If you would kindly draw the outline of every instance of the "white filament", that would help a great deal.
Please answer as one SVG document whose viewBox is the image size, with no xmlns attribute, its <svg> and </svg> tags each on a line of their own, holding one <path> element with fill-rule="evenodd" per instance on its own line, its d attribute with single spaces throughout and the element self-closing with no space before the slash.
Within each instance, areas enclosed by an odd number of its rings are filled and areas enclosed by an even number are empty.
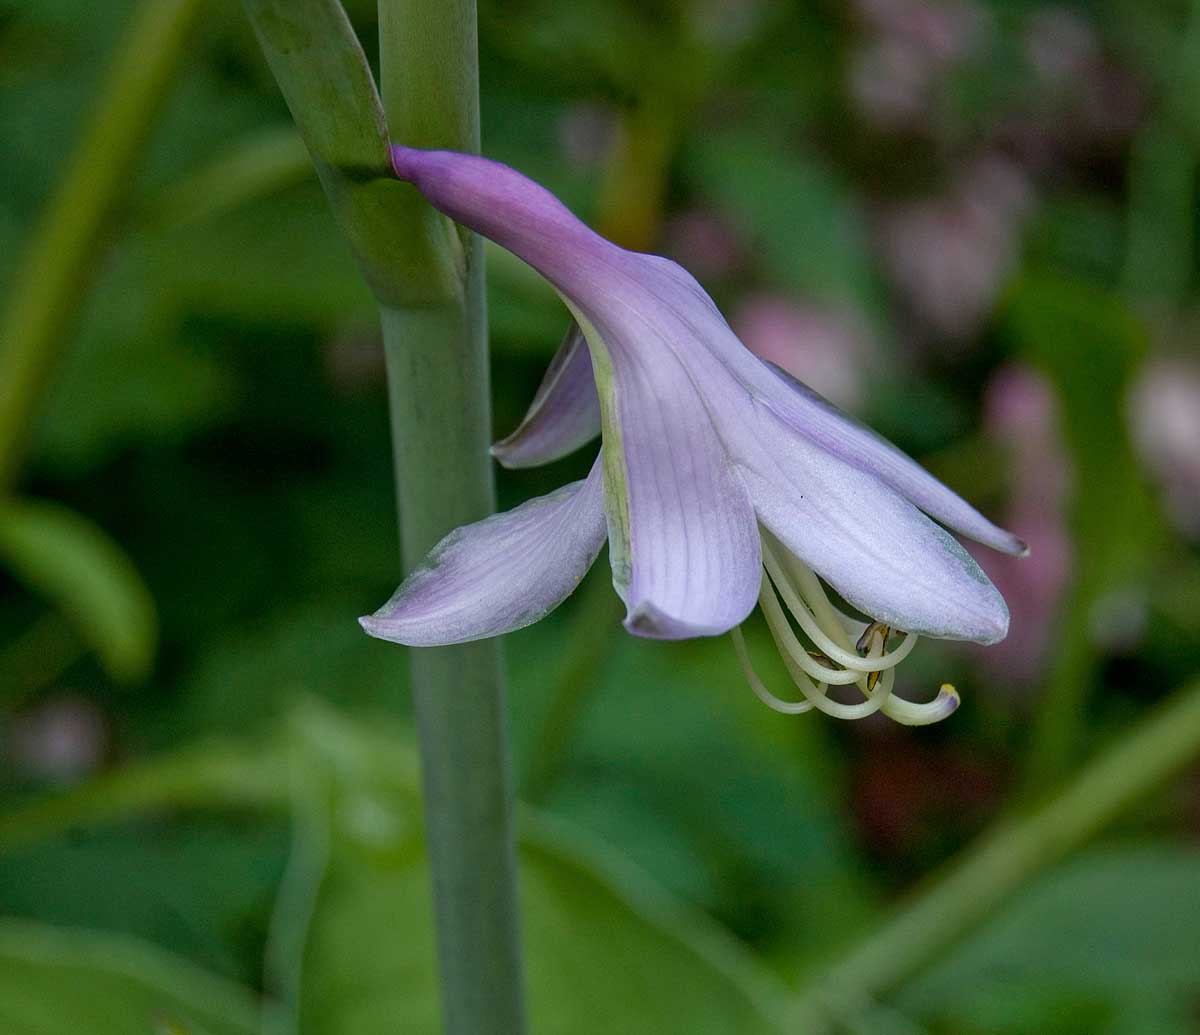
<svg viewBox="0 0 1200 1035">
<path fill-rule="evenodd" d="M 953 687 L 944 683 L 934 701 L 920 703 L 904 700 L 893 694 L 896 665 L 910 653 L 918 637 L 908 632 L 901 644 L 890 652 L 886 651 L 887 630 L 871 637 L 865 656 L 852 650 L 851 630 L 865 626 L 841 613 L 829 600 L 816 574 L 763 530 L 762 552 L 764 568 L 759 598 L 760 606 L 789 675 L 804 699 L 792 702 L 775 696 L 763 683 L 754 668 L 740 628 L 732 631 L 735 647 L 745 677 L 758 698 L 774 710 L 787 714 L 801 714 L 815 709 L 841 719 L 859 719 L 879 711 L 904 725 L 924 725 L 942 720 L 958 708 L 959 696 Z M 830 700 L 827 692 L 830 685 L 856 685 L 865 700 L 854 705 Z M 788 618 L 788 611 L 823 656 L 815 659 L 799 641 Z M 779 602 L 782 595 L 787 613 Z"/>
</svg>

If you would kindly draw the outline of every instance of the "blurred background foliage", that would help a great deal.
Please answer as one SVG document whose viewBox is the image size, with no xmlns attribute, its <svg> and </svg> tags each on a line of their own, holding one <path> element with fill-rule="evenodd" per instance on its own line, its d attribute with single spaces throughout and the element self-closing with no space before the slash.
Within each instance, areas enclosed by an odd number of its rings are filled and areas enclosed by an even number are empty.
<svg viewBox="0 0 1200 1035">
<path fill-rule="evenodd" d="M 950 723 L 924 730 L 773 715 L 749 694 L 727 642 L 649 643 L 625 636 L 601 566 L 551 618 L 507 639 L 516 759 L 524 800 L 523 887 L 535 1028 L 545 1032 L 798 1031 L 789 997 L 995 820 L 1039 802 L 1200 668 L 1200 377 L 1196 197 L 1200 142 L 1200 5 L 1179 0 L 819 0 L 480 1 L 484 150 L 543 182 L 608 235 L 679 259 L 707 285 L 747 344 L 878 428 L 1034 547 L 1028 561 L 980 556 L 1014 613 L 1010 639 L 989 651 L 927 641 L 897 677 L 914 696 L 952 680 L 965 701 Z M 237 3 L 202 0 L 165 84 L 163 102 L 60 319 L 0 523 L 0 1027 L 6 1032 L 383 1032 L 436 1030 L 436 994 L 402 649 L 366 639 L 353 619 L 386 599 L 399 575 L 377 318 Z M 841 1003 L 831 1022 L 849 1032 L 1180 1033 L 1200 1031 L 1200 775 L 1193 768 L 1068 862 L 1030 878 L 981 924 L 968 924 L 881 1001 Z M 0 2 L 0 285 L 8 295 L 137 8 L 130 0 Z M 488 252 L 496 433 L 516 425 L 566 322 L 552 291 L 510 256 Z M 541 470 L 497 473 L 502 509 L 583 473 L 588 455 Z M 370 55 L 373 4 L 346 4 Z"/>
</svg>

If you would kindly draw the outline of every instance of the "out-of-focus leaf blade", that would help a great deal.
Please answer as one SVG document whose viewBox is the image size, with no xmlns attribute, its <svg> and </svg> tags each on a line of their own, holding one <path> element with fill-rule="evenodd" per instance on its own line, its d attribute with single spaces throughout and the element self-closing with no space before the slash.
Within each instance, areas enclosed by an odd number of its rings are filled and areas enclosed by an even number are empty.
<svg viewBox="0 0 1200 1035">
<path fill-rule="evenodd" d="M 0 922 L 0 1029 L 7 1035 L 252 1035 L 259 1030 L 259 1009 L 249 990 L 219 979 L 133 939 L 117 936 L 64 931 L 41 925 L 7 920 Z"/>
<path fill-rule="evenodd" d="M 1057 870 L 1028 890 L 975 938 L 907 989 L 899 1001 L 906 1011 L 955 1031 L 1040 1032 L 1118 1030 L 1104 1025 L 1116 1018 L 1155 1015 L 1155 1028 L 1124 1025 L 1120 1030 L 1191 1032 L 1192 1026 L 1169 1026 L 1169 1018 L 1186 1021 L 1184 1006 L 1200 995 L 1200 882 L 1200 854 L 1194 850 L 1152 845 L 1097 851 Z M 1091 1028 L 1063 1026 L 1062 1018 L 1073 1014 L 1082 1021 L 1090 1017 Z M 986 1012 L 987 1026 L 974 1026 Z"/>
<path fill-rule="evenodd" d="M 148 204 L 143 218 L 153 225 L 191 224 L 245 203 L 256 201 L 312 177 L 313 169 L 306 148 L 294 128 L 289 125 L 255 130 L 233 142 L 226 150 L 179 182 L 164 190 Z"/>
<path fill-rule="evenodd" d="M 238 392 L 232 371 L 219 363 L 214 353 L 186 340 L 181 292 L 175 290 L 183 269 L 197 260 L 188 250 L 127 241 L 113 255 L 92 297 L 85 303 L 83 323 L 49 390 L 33 428 L 37 458 L 60 474 L 75 475 L 135 444 L 172 442 L 197 432 L 228 416 Z"/>
<path fill-rule="evenodd" d="M 870 258 L 866 223 L 856 198 L 833 171 L 816 158 L 770 143 L 762 134 L 742 130 L 707 135 L 688 155 L 685 167 L 701 193 L 730 214 L 749 238 L 759 246 L 765 273 L 782 286 L 828 303 L 848 305 L 877 316 L 881 303 Z"/>
<path fill-rule="evenodd" d="M 1094 683 L 1100 659 L 1091 639 L 1095 611 L 1107 594 L 1137 586 L 1143 580 L 1163 530 L 1130 444 L 1124 418 L 1128 388 L 1146 347 L 1146 329 L 1119 296 L 1081 282 L 1047 274 L 1029 274 L 1017 283 L 1009 299 L 1007 327 L 1018 351 L 1050 377 L 1062 406 L 1062 425 L 1074 469 L 1074 493 L 1070 512 L 1074 547 L 1072 582 L 1057 637 L 1058 646 L 1031 755 L 1027 784 L 1040 790 L 1061 776 L 1078 751 L 1078 734 L 1087 688 Z M 1097 505 L 1096 491 L 1105 491 L 1104 505 Z"/>
<path fill-rule="evenodd" d="M 278 816 L 268 822 L 256 816 L 253 823 L 203 816 L 168 822 L 122 824 L 114 828 L 80 832 L 22 849 L 0 852 L 0 915 L 28 917 L 66 927 L 92 928 L 144 938 L 225 977 L 253 983 L 262 974 L 258 934 L 263 928 L 288 845 L 286 826 Z"/>
<path fill-rule="evenodd" d="M 131 560 L 105 532 L 83 516 L 63 506 L 45 501 L 14 500 L 0 504 L 0 562 L 59 607 L 75 624 L 80 636 L 92 647 L 115 679 L 131 682 L 145 677 L 151 667 L 157 640 L 157 622 L 154 601 Z"/>
<path fill-rule="evenodd" d="M 420 810 L 414 787 L 393 774 L 403 766 L 404 750 L 397 744 L 320 714 L 303 720 L 303 749 L 298 757 L 304 787 L 295 872 L 308 875 L 308 883 L 294 880 L 279 915 L 275 973 L 294 993 L 300 1031 L 307 1035 L 390 1035 L 436 1031 L 438 1013 L 426 861 L 420 837 Z M 779 990 L 751 957 L 715 926 L 673 903 L 644 878 L 597 860 L 577 844 L 536 822 L 527 823 L 520 851 L 530 1011 L 539 1030 L 585 1035 L 616 1032 L 638 1035 L 674 1030 L 707 1035 L 778 1031 L 771 1019 Z"/>
</svg>

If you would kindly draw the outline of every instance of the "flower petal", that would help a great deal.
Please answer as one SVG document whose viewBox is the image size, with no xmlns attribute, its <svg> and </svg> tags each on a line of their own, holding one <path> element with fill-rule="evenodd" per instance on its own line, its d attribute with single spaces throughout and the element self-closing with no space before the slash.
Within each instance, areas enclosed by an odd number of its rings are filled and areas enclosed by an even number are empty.
<svg viewBox="0 0 1200 1035">
<path fill-rule="evenodd" d="M 436 546 L 422 564 L 412 572 L 388 602 L 373 615 L 359 620 L 371 636 L 413 646 L 431 646 L 463 642 L 499 635 L 532 624 L 553 609 L 574 590 L 595 559 L 606 535 L 601 499 L 601 465 L 599 458 L 585 481 L 576 482 L 508 511 L 453 531 Z"/>
<path fill-rule="evenodd" d="M 1006 636 L 1009 617 L 1003 598 L 957 541 L 881 480 L 812 443 L 761 403 L 746 407 L 742 420 L 722 425 L 724 434 L 749 489 L 760 521 L 780 542 L 867 616 L 904 630 L 942 638 L 994 643 Z"/>
<path fill-rule="evenodd" d="M 592 352 L 604 428 L 605 501 L 614 584 L 627 605 L 626 629 L 642 636 L 670 639 L 719 634 L 739 624 L 755 606 L 760 581 L 761 559 L 756 519 L 746 489 L 734 471 L 705 406 L 681 363 L 656 337 L 656 328 L 639 320 L 637 310 L 627 309 L 620 320 L 592 322 L 580 312 L 575 313 Z"/>
<path fill-rule="evenodd" d="M 586 255 L 622 251 L 583 224 L 549 191 L 507 166 L 477 155 L 448 151 L 428 151 L 393 145 L 391 151 L 393 169 L 400 179 L 413 183 L 433 206 L 457 222 L 487 237 L 526 261 L 561 290 L 576 271 L 585 277 L 589 271 L 579 268 Z"/>
<path fill-rule="evenodd" d="M 573 322 L 550 365 L 523 421 L 511 435 L 493 445 L 491 453 L 506 468 L 520 468 L 541 465 L 566 456 L 600 434 L 600 411 L 588 348 L 578 325 Z"/>
<path fill-rule="evenodd" d="M 783 421 L 817 445 L 878 478 L 935 519 L 968 537 L 1007 554 L 1024 555 L 1029 551 L 1025 543 L 1011 533 L 997 526 L 892 444 L 777 367 L 754 356 L 740 342 L 700 284 L 682 266 L 657 256 L 626 255 L 629 261 L 639 261 L 643 269 L 637 280 L 690 326 L 688 340 L 697 354 L 701 346 L 748 392 L 763 400 Z M 689 366 L 699 369 L 699 358 L 693 358 Z"/>
<path fill-rule="evenodd" d="M 766 397 L 768 404 L 777 409 L 782 418 L 814 442 L 875 476 L 932 517 L 965 536 L 1004 553 L 1020 556 L 1028 554 L 1028 547 L 1021 539 L 994 524 L 894 445 L 832 404 L 810 388 L 773 365 L 766 364 L 781 382 L 782 391 L 776 390 Z"/>
</svg>

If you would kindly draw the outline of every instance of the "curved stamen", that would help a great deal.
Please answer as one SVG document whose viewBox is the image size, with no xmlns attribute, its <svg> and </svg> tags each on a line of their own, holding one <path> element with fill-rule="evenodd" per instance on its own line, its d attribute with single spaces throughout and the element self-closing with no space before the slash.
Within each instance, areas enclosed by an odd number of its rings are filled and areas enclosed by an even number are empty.
<svg viewBox="0 0 1200 1035">
<path fill-rule="evenodd" d="M 895 696 L 890 697 L 882 707 L 882 711 L 892 719 L 904 725 L 917 726 L 932 724 L 945 719 L 957 709 L 960 703 L 960 698 L 956 689 L 950 684 L 942 684 L 937 697 L 932 701 L 921 703 L 911 702 Z"/>
<path fill-rule="evenodd" d="M 868 659 L 838 645 L 818 625 L 812 613 L 800 599 L 794 587 L 786 577 L 778 559 L 765 540 L 762 544 L 762 553 L 764 565 L 798 624 L 819 650 L 832 660 L 848 669 L 864 673 L 884 670 L 895 666 L 911 652 L 918 638 L 916 633 L 907 633 L 903 642 L 891 652 L 878 658 Z"/>
<path fill-rule="evenodd" d="M 854 632 L 864 624 L 845 614 L 831 602 L 816 574 L 771 536 L 772 554 L 779 562 L 805 603 L 812 612 L 820 628 L 843 650 L 850 651 L 854 648 Z M 764 530 L 764 535 L 771 535 Z"/>
<path fill-rule="evenodd" d="M 743 674 L 760 700 L 772 709 L 787 714 L 800 714 L 815 709 L 838 719 L 859 719 L 880 711 L 903 725 L 927 725 L 947 718 L 961 703 L 955 687 L 943 683 L 935 700 L 918 703 L 894 695 L 895 667 L 910 653 L 918 638 L 915 633 L 905 633 L 901 644 L 888 653 L 886 646 L 891 630 L 878 622 L 863 623 L 844 614 L 830 600 L 816 574 L 762 529 L 763 572 L 759 596 L 760 606 L 789 675 L 805 699 L 787 702 L 771 693 L 756 673 L 740 629 L 731 630 Z M 845 704 L 828 698 L 829 685 L 856 685 L 866 700 L 855 704 Z M 809 652 L 798 639 L 788 613 L 820 653 Z"/>
<path fill-rule="evenodd" d="M 816 661 L 801 644 L 790 627 L 769 577 L 764 570 L 762 586 L 759 599 L 760 605 L 768 620 L 776 646 L 810 677 L 817 682 L 835 685 L 849 685 L 864 682 L 864 672 L 847 669 L 836 669 L 825 666 Z"/>
<path fill-rule="evenodd" d="M 740 626 L 731 630 L 736 652 L 745 677 L 758 698 L 769 707 L 784 714 L 801 714 L 811 711 L 814 706 L 809 700 L 793 701 L 785 701 L 772 694 L 762 682 L 753 666 Z"/>
<path fill-rule="evenodd" d="M 768 580 L 764 580 L 764 591 L 760 597 L 760 602 L 772 634 L 781 650 L 781 656 L 795 684 L 814 707 L 833 717 L 850 720 L 863 718 L 880 710 L 889 698 L 894 681 L 894 670 L 888 670 L 880 684 L 873 693 L 860 686 L 868 700 L 851 706 L 827 698 L 825 684 L 815 685 L 797 662 L 793 653 L 784 646 L 785 638 L 795 639 L 786 616 Z"/>
</svg>

